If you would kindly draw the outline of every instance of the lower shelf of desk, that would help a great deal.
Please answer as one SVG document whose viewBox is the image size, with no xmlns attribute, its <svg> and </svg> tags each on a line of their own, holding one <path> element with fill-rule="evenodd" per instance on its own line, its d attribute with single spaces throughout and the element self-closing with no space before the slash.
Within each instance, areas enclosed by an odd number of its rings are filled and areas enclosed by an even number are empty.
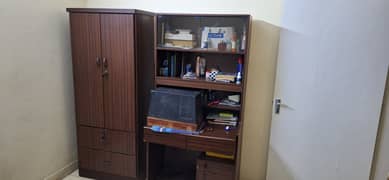
<svg viewBox="0 0 389 180">
<path fill-rule="evenodd" d="M 211 131 L 206 131 L 198 135 L 187 135 L 173 134 L 159 133 L 151 131 L 148 127 L 144 127 L 144 142 L 159 144 L 173 147 L 195 151 L 206 152 L 211 152 L 224 154 L 229 155 L 235 155 L 236 151 L 237 139 L 238 134 L 237 130 L 234 130 L 228 133 L 227 133 L 221 128 L 215 128 Z"/>
</svg>

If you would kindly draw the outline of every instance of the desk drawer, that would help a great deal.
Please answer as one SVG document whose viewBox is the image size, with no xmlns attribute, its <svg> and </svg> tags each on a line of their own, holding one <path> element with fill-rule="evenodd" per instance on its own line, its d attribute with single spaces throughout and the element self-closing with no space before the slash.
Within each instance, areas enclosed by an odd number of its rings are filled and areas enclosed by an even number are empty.
<svg viewBox="0 0 389 180">
<path fill-rule="evenodd" d="M 187 138 L 187 149 L 206 152 L 206 151 L 211 152 L 219 153 L 229 155 L 235 155 L 235 153 L 236 141 L 227 140 L 219 139 L 203 138 L 195 136 L 190 136 L 188 137 Z"/>
<path fill-rule="evenodd" d="M 186 140 L 185 136 L 177 134 L 173 134 L 159 133 L 154 132 L 149 129 L 145 128 L 144 131 L 144 141 L 150 143 L 160 144 L 184 149 L 186 148 Z"/>
<path fill-rule="evenodd" d="M 121 131 L 110 130 L 99 128 L 95 128 L 83 126 L 80 126 L 78 130 L 79 146 L 82 147 L 108 151 L 120 153 L 125 154 L 134 155 L 136 147 L 135 146 L 135 134 Z"/>
<path fill-rule="evenodd" d="M 135 156 L 130 156 L 117 153 L 108 152 L 89 149 L 85 148 L 81 148 L 79 154 L 79 164 L 80 168 L 85 169 L 102 172 L 114 175 L 129 177 L 136 177 L 136 160 Z"/>
</svg>

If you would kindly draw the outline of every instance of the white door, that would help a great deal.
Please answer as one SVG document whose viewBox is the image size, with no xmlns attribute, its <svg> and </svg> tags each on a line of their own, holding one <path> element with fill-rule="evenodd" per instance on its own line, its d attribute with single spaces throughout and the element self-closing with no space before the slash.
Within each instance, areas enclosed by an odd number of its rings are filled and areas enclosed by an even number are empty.
<svg viewBox="0 0 389 180">
<path fill-rule="evenodd" d="M 294 0 L 285 1 L 279 52 L 275 93 L 275 98 L 280 98 L 282 103 L 279 114 L 273 114 L 271 130 L 267 176 L 267 180 L 369 180 L 370 171 L 384 90 L 384 86 L 389 62 L 389 0 Z"/>
</svg>

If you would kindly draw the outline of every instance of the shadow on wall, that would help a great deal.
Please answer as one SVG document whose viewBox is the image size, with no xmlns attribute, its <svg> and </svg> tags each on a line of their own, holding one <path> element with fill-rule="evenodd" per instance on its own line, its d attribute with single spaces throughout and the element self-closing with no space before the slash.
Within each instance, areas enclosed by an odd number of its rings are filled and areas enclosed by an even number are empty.
<svg viewBox="0 0 389 180">
<path fill-rule="evenodd" d="M 245 120 L 241 153 L 241 157 L 240 180 L 262 180 L 266 179 L 267 156 L 268 152 L 269 137 L 272 112 L 272 102 L 274 89 L 276 69 L 280 32 L 280 28 L 276 26 L 260 20 L 253 20 L 252 23 L 251 35 L 250 54 L 248 66 L 248 75 L 246 91 L 245 108 L 244 112 Z"/>
<path fill-rule="evenodd" d="M 269 161 L 268 167 L 269 165 L 269 171 L 273 170 L 277 170 L 277 172 L 270 172 L 267 178 L 268 179 L 291 180 L 295 180 L 290 170 L 286 164 L 283 161 L 277 152 L 270 146 L 269 149 L 268 155 L 272 160 L 273 161 Z"/>
<path fill-rule="evenodd" d="M 376 142 L 375 149 L 374 157 L 371 170 L 370 179 L 371 180 L 383 180 L 387 179 L 389 180 L 389 154 L 388 156 L 389 145 L 388 141 L 389 137 L 389 69 L 388 69 L 384 99 L 382 106 L 380 122 L 379 124 Z"/>
</svg>

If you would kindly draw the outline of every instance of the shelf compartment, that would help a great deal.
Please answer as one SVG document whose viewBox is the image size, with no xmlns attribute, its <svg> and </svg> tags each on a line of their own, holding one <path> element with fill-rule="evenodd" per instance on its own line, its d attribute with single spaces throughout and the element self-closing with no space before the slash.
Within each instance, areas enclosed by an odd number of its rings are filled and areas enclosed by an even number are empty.
<svg viewBox="0 0 389 180">
<path fill-rule="evenodd" d="M 189 88 L 202 89 L 215 90 L 233 92 L 242 92 L 242 86 L 237 84 L 229 83 L 215 82 L 207 81 L 204 79 L 188 80 L 182 79 L 178 77 L 165 77 L 157 76 L 155 80 L 156 84 L 159 85 L 172 86 Z"/>
<path fill-rule="evenodd" d="M 157 50 L 164 51 L 182 52 L 195 53 L 212 54 L 223 54 L 240 55 L 245 55 L 245 52 L 243 51 L 231 52 L 233 51 L 222 51 L 214 49 L 195 48 L 187 49 L 182 48 L 166 47 L 159 47 L 161 46 L 157 47 Z"/>
</svg>

